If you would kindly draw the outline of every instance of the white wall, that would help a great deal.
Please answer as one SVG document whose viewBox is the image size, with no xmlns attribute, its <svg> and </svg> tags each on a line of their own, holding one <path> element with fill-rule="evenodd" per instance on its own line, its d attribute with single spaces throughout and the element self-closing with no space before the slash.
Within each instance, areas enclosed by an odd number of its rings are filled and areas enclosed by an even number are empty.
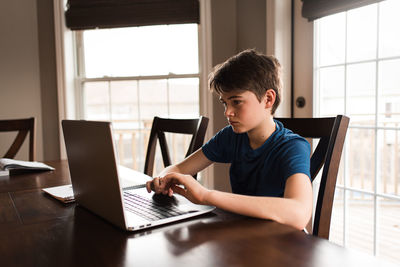
<svg viewBox="0 0 400 267">
<path fill-rule="evenodd" d="M 57 95 L 57 76 L 56 72 L 55 43 L 53 0 L 37 0 L 38 36 L 39 46 L 40 72 L 42 121 L 43 141 L 43 156 L 44 160 L 54 160 L 60 158 L 59 135 L 59 119 Z"/>
<path fill-rule="evenodd" d="M 58 112 L 56 79 L 53 7 L 52 0 L 13 0 L 13 1 L 0 1 L 0 119 L 9 119 L 31 117 L 36 117 L 36 127 L 37 161 L 59 159 Z M 0 158 L 4 155 L 16 134 L 0 133 Z M 17 155 L 16 159 L 28 160 L 27 139 L 21 151 Z"/>
<path fill-rule="evenodd" d="M 267 32 L 267 55 L 274 55 L 279 60 L 282 67 L 282 71 L 281 78 L 283 85 L 281 93 L 281 102 L 275 113 L 275 117 L 290 117 L 291 113 L 291 56 L 292 58 L 291 49 L 291 0 L 266 0 L 267 26 L 266 32 Z"/>
<path fill-rule="evenodd" d="M 294 3 L 295 14 L 294 19 L 294 63 L 294 102 L 299 97 L 304 97 L 306 101 L 305 107 L 301 108 L 294 106 L 294 117 L 313 117 L 313 22 L 310 22 L 301 16 L 301 10 L 302 4 L 301 0 L 295 0 Z"/>
<path fill-rule="evenodd" d="M 224 61 L 230 57 L 245 49 L 254 48 L 261 52 L 265 53 L 266 45 L 266 4 L 265 0 L 211 0 L 212 50 L 212 65 L 214 66 Z M 225 191 L 230 191 L 229 172 L 229 164 L 217 164 L 214 167 L 214 189 Z M 227 121 L 223 114 L 224 112 L 223 107 L 217 98 L 213 96 L 213 129 L 211 129 L 214 134 L 227 125 Z"/>
<path fill-rule="evenodd" d="M 36 1 L 28 0 L 14 0 L 12 1 L 0 1 L 0 8 L 0 91 L 0 119 L 5 119 L 29 117 L 33 116 L 37 118 L 37 160 L 43 159 L 42 139 L 42 122 L 40 77 L 38 45 L 38 37 Z M 10 144 L 10 135 L 1 134 L 0 143 L 0 154 L 2 157 L 6 150 L 5 146 Z M 28 160 L 26 142 L 21 152 L 16 157 Z"/>
</svg>

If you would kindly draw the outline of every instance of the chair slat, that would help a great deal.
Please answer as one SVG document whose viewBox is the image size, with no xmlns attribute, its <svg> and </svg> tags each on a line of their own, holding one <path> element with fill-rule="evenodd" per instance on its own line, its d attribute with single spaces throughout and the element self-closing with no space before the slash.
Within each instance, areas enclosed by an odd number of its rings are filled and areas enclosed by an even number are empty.
<svg viewBox="0 0 400 267">
<path fill-rule="evenodd" d="M 165 133 L 173 133 L 190 134 L 192 136 L 186 155 L 187 156 L 194 152 L 202 146 L 207 128 L 209 119 L 205 117 L 201 116 L 199 118 L 191 119 L 173 119 L 154 117 L 149 139 L 149 141 L 146 156 L 144 173 L 150 176 L 153 176 L 154 163 L 155 159 L 157 139 L 159 140 L 163 161 L 165 167 L 171 165 L 171 161 L 167 141 L 165 137 Z M 196 175 L 194 175 L 195 179 Z"/>
<path fill-rule="evenodd" d="M 35 118 L 30 118 L 25 119 L 5 120 L 0 120 L 0 132 L 19 132 L 10 147 L 4 155 L 3 157 L 8 158 L 14 158 L 22 146 L 29 132 L 30 137 L 29 140 L 29 160 L 34 161 L 36 157 L 35 129 Z"/>
<path fill-rule="evenodd" d="M 164 166 L 168 166 L 171 165 L 171 160 L 170 156 L 166 139 L 165 135 L 163 131 L 158 131 L 157 134 L 160 146 L 161 151 L 164 164 Z"/>
</svg>

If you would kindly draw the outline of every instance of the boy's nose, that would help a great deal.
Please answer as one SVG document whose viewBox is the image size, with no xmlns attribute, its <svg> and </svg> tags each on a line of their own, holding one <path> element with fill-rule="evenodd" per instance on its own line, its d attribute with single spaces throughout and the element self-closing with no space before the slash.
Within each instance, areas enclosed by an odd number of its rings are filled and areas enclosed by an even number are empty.
<svg viewBox="0 0 400 267">
<path fill-rule="evenodd" d="M 225 108 L 225 115 L 224 113 L 225 117 L 232 117 L 233 115 L 233 109 L 228 106 L 226 107 Z"/>
</svg>

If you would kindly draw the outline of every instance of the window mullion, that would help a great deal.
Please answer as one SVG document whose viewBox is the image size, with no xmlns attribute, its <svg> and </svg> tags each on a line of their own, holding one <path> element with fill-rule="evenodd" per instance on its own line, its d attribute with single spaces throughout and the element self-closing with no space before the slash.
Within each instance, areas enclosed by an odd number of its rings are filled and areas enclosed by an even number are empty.
<svg viewBox="0 0 400 267">
<path fill-rule="evenodd" d="M 171 79 L 167 78 L 166 83 L 167 89 L 166 87 L 167 91 L 167 113 L 169 117 L 171 115 L 170 108 L 170 80 Z"/>
<path fill-rule="evenodd" d="M 87 78 L 82 78 L 83 82 L 108 81 L 122 81 L 143 80 L 156 80 L 169 79 L 190 78 L 199 78 L 199 74 L 198 73 L 194 73 L 192 74 L 177 74 L 159 75 L 139 76 L 127 76 L 123 77 L 123 76 L 110 77 L 106 76 L 107 77 Z"/>
<path fill-rule="evenodd" d="M 344 188 L 345 188 L 343 192 L 343 246 L 347 248 L 347 235 L 348 217 L 347 197 L 348 193 L 347 188 L 347 177 L 346 168 L 345 171 L 345 175 L 343 180 Z M 344 39 L 345 44 L 344 69 L 344 114 L 348 115 L 347 112 L 348 99 L 347 88 L 347 38 L 348 30 L 347 32 L 348 24 L 347 16 L 348 18 L 348 12 L 346 12 L 345 15 L 345 41 Z M 347 152 L 345 149 L 345 155 L 344 157 L 346 160 L 347 156 Z"/>
<path fill-rule="evenodd" d="M 109 112 L 108 110 L 109 114 L 109 120 L 112 121 L 113 121 L 112 110 L 112 100 L 111 85 L 111 81 L 109 81 L 108 84 L 108 92 L 109 106 L 108 104 Z"/>
<path fill-rule="evenodd" d="M 375 124 L 375 157 L 374 190 L 374 238 L 373 251 L 374 255 L 377 255 L 377 242 L 378 220 L 378 205 L 377 201 L 378 185 L 378 127 L 379 95 L 378 87 L 379 81 L 378 77 L 379 73 L 379 26 L 380 26 L 379 22 L 380 18 L 379 13 L 379 9 L 380 5 L 378 3 L 377 7 L 377 11 L 376 42 L 376 53 L 375 60 L 376 58 L 375 67 Z"/>
<path fill-rule="evenodd" d="M 139 131 L 138 135 L 139 143 L 144 145 L 139 145 L 139 155 L 144 155 L 145 151 L 144 146 L 148 144 L 144 144 L 145 140 L 144 136 L 144 127 L 141 127 L 143 126 L 139 124 L 138 131 Z M 141 104 L 140 97 L 140 81 L 138 80 L 136 80 L 137 96 L 137 103 L 138 121 L 140 122 L 142 121 L 141 108 L 140 102 Z M 144 157 L 140 157 L 138 158 L 142 158 Z M 140 141 L 141 140 L 143 141 Z"/>
<path fill-rule="evenodd" d="M 81 119 L 85 118 L 85 113 L 86 111 L 84 106 L 85 96 L 83 86 L 84 82 L 81 77 L 85 77 L 85 69 L 84 50 L 84 46 L 83 31 L 77 31 L 71 36 L 73 36 L 75 48 L 73 51 L 76 53 L 75 57 L 75 77 L 74 82 L 75 94 L 74 98 L 76 103 L 75 110 L 77 117 Z"/>
</svg>

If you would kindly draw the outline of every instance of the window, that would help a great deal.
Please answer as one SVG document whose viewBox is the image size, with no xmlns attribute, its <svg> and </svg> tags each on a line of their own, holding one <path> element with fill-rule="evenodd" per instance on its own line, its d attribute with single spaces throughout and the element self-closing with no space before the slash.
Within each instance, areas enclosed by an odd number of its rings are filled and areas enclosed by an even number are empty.
<svg viewBox="0 0 400 267">
<path fill-rule="evenodd" d="M 144 166 L 144 161 L 151 124 L 154 116 L 174 117 L 190 117 L 199 116 L 199 79 L 198 24 L 180 24 L 178 25 L 165 25 L 80 31 L 76 33 L 78 71 L 77 84 L 78 104 L 77 108 L 78 118 L 92 120 L 105 120 L 112 121 L 120 164 L 143 172 Z M 184 153 L 176 149 L 188 144 L 188 136 L 169 136 L 175 144 L 176 151 L 170 151 L 174 161 L 182 160 Z M 163 169 L 161 165 L 156 167 L 156 173 Z"/>
<path fill-rule="evenodd" d="M 334 116 L 340 113 L 350 116 L 350 125 L 346 139 L 346 144 L 339 173 L 332 217 L 330 240 L 344 246 L 361 250 L 400 264 L 400 74 L 400 17 L 397 13 L 400 8 L 400 2 L 396 0 L 388 0 L 379 3 L 318 19 L 314 23 L 315 32 L 314 81 L 314 116 Z"/>
</svg>

